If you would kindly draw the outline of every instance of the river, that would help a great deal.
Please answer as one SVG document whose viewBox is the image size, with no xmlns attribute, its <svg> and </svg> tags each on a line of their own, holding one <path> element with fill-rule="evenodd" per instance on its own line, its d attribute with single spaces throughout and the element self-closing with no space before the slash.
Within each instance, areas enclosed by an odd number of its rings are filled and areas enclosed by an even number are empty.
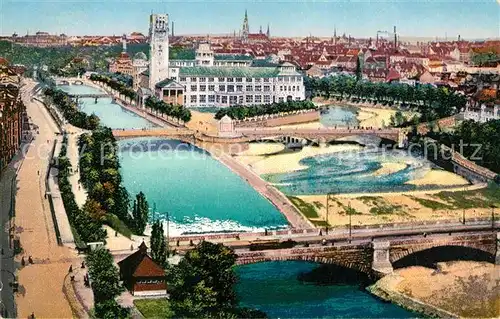
<svg viewBox="0 0 500 319">
<path fill-rule="evenodd" d="M 281 262 L 267 262 L 238 266 L 236 270 L 238 281 L 236 288 L 241 305 L 258 309 L 265 312 L 271 318 L 405 318 L 416 317 L 416 315 L 392 304 L 380 301 L 356 285 L 320 285 L 301 282 L 296 278 L 300 273 L 309 272 L 319 266 L 319 264 L 299 261 L 285 261 Z"/>
<path fill-rule="evenodd" d="M 287 223 L 283 215 L 269 202 L 238 176 L 203 150 L 180 141 L 157 138 L 137 138 L 118 141 L 121 170 L 124 185 L 132 196 L 140 191 L 144 192 L 151 206 L 156 208 L 156 213 L 151 214 L 150 220 L 161 219 L 165 221 L 168 213 L 170 222 L 170 235 L 185 233 L 224 231 L 249 231 L 285 227 Z M 264 311 L 272 318 L 284 317 L 305 318 L 335 317 L 396 318 L 412 317 L 411 313 L 391 304 L 384 303 L 353 285 L 330 285 L 322 286 L 302 283 L 296 279 L 299 273 L 313 270 L 318 264 L 299 262 L 269 262 L 235 267 L 238 277 L 237 292 L 243 306 L 255 307 Z M 99 98 L 97 103 L 92 99 L 81 99 L 80 109 L 88 114 L 94 113 L 101 119 L 101 123 L 114 129 L 154 127 L 152 123 L 128 111 L 113 103 L 110 98 Z M 61 86 L 67 93 L 98 93 L 97 89 L 85 86 Z"/>
</svg>

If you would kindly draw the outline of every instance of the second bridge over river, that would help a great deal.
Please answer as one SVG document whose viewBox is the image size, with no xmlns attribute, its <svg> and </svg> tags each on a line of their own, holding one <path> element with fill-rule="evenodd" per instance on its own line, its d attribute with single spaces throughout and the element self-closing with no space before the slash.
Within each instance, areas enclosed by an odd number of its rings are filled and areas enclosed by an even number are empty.
<svg viewBox="0 0 500 319">
<path fill-rule="evenodd" d="M 304 129 L 257 128 L 237 128 L 233 136 L 212 136 L 185 128 L 179 128 L 177 129 L 136 129 L 114 130 L 113 135 L 117 138 L 152 137 L 171 137 L 171 138 L 191 136 L 201 141 L 219 143 L 242 143 L 262 140 L 285 139 L 304 139 L 317 144 L 327 143 L 344 138 L 360 136 L 373 136 L 394 142 L 399 146 L 402 146 L 404 139 L 404 134 L 398 129 L 356 129 L 336 128 Z"/>
</svg>

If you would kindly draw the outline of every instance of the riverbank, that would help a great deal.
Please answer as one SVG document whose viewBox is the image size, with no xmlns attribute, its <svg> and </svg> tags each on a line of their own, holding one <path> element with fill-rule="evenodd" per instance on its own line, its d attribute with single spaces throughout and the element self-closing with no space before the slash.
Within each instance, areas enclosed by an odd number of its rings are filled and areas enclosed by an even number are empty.
<svg viewBox="0 0 500 319">
<path fill-rule="evenodd" d="M 458 262 L 439 263 L 436 270 L 423 267 L 412 267 L 396 270 L 391 274 L 381 279 L 374 285 L 369 288 L 372 293 L 385 300 L 393 302 L 408 309 L 422 313 L 427 316 L 452 317 L 480 317 L 491 318 L 500 316 L 500 287 L 498 283 L 500 279 L 500 266 L 485 262 L 457 261 Z"/>
</svg>

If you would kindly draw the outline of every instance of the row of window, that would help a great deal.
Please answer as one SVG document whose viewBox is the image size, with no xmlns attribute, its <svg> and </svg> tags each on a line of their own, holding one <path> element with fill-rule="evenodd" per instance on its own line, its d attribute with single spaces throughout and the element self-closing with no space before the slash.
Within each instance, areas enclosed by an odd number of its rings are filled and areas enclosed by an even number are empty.
<svg viewBox="0 0 500 319">
<path fill-rule="evenodd" d="M 249 92 L 253 91 L 260 92 L 271 92 L 271 85 L 254 85 L 256 86 L 248 85 L 245 86 L 241 85 L 219 85 L 217 86 L 213 84 L 208 85 L 200 84 L 199 86 L 195 85 L 190 85 L 190 91 L 193 92 L 199 91 L 202 92 L 209 91 L 213 91 L 217 88 L 219 92 L 226 92 L 226 88 L 228 92 L 243 92 L 243 88 L 245 87 L 245 91 Z M 293 91 L 295 91 L 295 86 L 293 86 Z M 300 89 L 297 85 L 297 91 Z M 281 87 L 281 91 L 283 91 L 283 87 Z"/>
<path fill-rule="evenodd" d="M 234 104 L 238 103 L 239 104 L 243 104 L 243 102 L 250 103 L 271 103 L 271 95 L 247 95 L 245 96 L 230 96 L 229 101 Z M 199 95 L 199 100 L 197 95 L 190 95 L 190 103 L 214 103 L 214 102 L 226 104 L 228 101 L 228 96 L 212 95 Z"/>
<path fill-rule="evenodd" d="M 218 82 L 235 82 L 240 83 L 244 82 L 249 83 L 259 83 L 263 82 L 268 83 L 270 82 L 270 78 L 247 78 L 235 77 L 237 78 L 230 77 L 224 78 L 226 77 L 217 77 L 219 78 L 211 77 L 180 77 L 179 80 L 181 82 L 188 82 L 188 78 L 190 82 L 198 82 L 202 83 L 207 82 L 216 82 L 216 78 Z M 302 82 L 302 78 L 299 76 L 287 76 L 285 77 L 278 77 L 277 80 L 279 82 Z"/>
</svg>

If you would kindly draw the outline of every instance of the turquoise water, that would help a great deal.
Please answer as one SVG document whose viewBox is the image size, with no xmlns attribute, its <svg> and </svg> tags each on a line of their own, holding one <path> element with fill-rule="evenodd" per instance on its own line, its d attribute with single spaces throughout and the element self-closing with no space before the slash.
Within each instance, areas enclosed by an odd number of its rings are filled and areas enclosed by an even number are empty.
<svg viewBox="0 0 500 319">
<path fill-rule="evenodd" d="M 97 103 L 95 103 L 95 98 L 80 98 L 79 109 L 89 115 L 93 113 L 99 117 L 102 125 L 107 126 L 113 129 L 118 129 L 122 128 L 127 129 L 152 128 L 158 126 L 145 119 L 121 107 L 120 105 L 113 103 L 111 98 L 98 98 Z M 92 87 L 81 85 L 71 85 L 69 86 L 58 86 L 65 92 L 76 94 L 98 94 L 103 92 Z"/>
<path fill-rule="evenodd" d="M 131 195 L 135 196 L 140 191 L 144 192 L 151 207 L 155 204 L 158 212 L 156 218 L 166 219 L 166 211 L 170 213 L 170 234 L 174 235 L 186 232 L 205 232 L 238 230 L 245 231 L 260 230 L 287 226 L 287 222 L 283 215 L 266 199 L 257 192 L 246 182 L 204 151 L 194 146 L 177 141 L 158 138 L 138 138 L 119 141 L 121 170 L 124 185 Z"/>
<path fill-rule="evenodd" d="M 315 156 L 303 159 L 299 162 L 308 167 L 302 170 L 286 173 L 262 175 L 264 179 L 276 185 L 280 190 L 289 195 L 301 195 L 335 193 L 355 193 L 364 192 L 368 193 L 379 192 L 404 191 L 416 190 L 416 185 L 404 184 L 410 180 L 422 177 L 430 168 L 433 164 L 425 159 L 412 156 L 403 151 L 389 150 L 384 151 L 368 149 L 361 151 L 333 153 Z M 406 164 L 405 169 L 389 174 L 375 175 L 375 171 L 381 168 L 384 162 L 394 162 Z"/>
<path fill-rule="evenodd" d="M 236 288 L 241 305 L 265 311 L 270 318 L 405 318 L 416 317 L 416 315 L 390 303 L 382 302 L 356 286 L 350 285 L 318 285 L 300 282 L 296 276 L 302 272 L 308 272 L 316 268 L 320 264 L 296 261 L 287 261 L 285 262 L 267 262 L 245 265 L 236 267 L 236 272 L 239 278 Z"/>
<path fill-rule="evenodd" d="M 331 105 L 326 113 L 322 113 L 320 117 L 320 123 L 327 127 L 333 127 L 337 126 L 338 127 L 356 126 L 360 123 L 357 118 L 357 108 L 348 106 L 335 105 Z"/>
</svg>

